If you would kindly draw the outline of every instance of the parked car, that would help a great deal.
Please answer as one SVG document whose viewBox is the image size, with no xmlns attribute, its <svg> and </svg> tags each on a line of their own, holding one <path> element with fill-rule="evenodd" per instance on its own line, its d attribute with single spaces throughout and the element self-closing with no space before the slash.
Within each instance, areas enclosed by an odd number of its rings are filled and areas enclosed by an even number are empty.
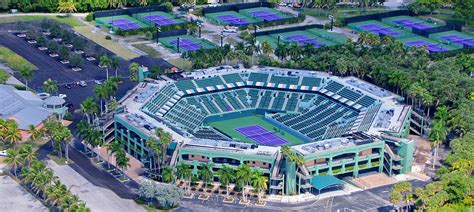
<svg viewBox="0 0 474 212">
<path fill-rule="evenodd" d="M 223 32 L 228 33 L 236 33 L 237 31 L 237 27 L 227 26 L 225 28 L 224 26 Z"/>
<path fill-rule="evenodd" d="M 3 150 L 1 151 L 0 152 L 0 156 L 7 156 L 7 150 Z"/>
<path fill-rule="evenodd" d="M 72 87 L 73 86 L 69 83 L 66 83 L 65 86 L 67 89 L 71 89 Z"/>
<path fill-rule="evenodd" d="M 284 6 L 282 7 L 287 6 L 287 3 L 283 2 L 282 2 L 278 4 L 280 5 L 278 6 Z"/>
<path fill-rule="evenodd" d="M 102 81 L 100 80 L 94 80 L 94 84 L 95 83 L 99 85 L 103 84 L 102 83 Z"/>
<path fill-rule="evenodd" d="M 86 87 L 87 86 L 87 82 L 83 81 L 79 81 L 78 84 L 82 87 Z"/>
<path fill-rule="evenodd" d="M 68 108 L 72 108 L 75 106 L 71 103 L 66 103 L 64 106 Z"/>
<path fill-rule="evenodd" d="M 57 96 L 64 99 L 65 98 L 67 98 L 67 95 L 65 94 L 60 94 Z"/>
</svg>

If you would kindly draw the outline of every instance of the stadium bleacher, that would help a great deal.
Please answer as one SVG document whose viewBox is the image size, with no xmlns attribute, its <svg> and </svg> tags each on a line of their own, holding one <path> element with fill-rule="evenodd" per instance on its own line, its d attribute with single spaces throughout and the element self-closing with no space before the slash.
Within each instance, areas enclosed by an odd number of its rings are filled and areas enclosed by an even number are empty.
<svg viewBox="0 0 474 212">
<path fill-rule="evenodd" d="M 370 107 L 377 104 L 377 100 L 358 91 L 333 80 L 326 82 L 323 78 L 304 76 L 288 76 L 274 75 L 267 73 L 251 72 L 249 73 L 234 73 L 192 80 L 181 80 L 165 86 L 158 91 L 141 109 L 145 112 L 152 115 L 160 115 L 174 124 L 192 133 L 198 138 L 219 139 L 227 139 L 220 132 L 208 127 L 202 127 L 204 119 L 210 115 L 220 114 L 242 110 L 253 109 L 262 109 L 272 111 L 270 117 L 284 125 L 314 140 L 324 139 L 339 136 L 361 125 L 364 129 L 370 126 L 379 107 Z M 245 88 L 246 81 L 265 83 L 263 84 L 249 84 Z M 315 91 L 312 87 L 322 87 L 327 90 Z M 364 113 L 368 114 L 369 118 L 364 118 Z M 238 87 L 229 85 L 239 83 Z M 288 85 L 283 88 L 280 84 Z M 353 103 L 348 103 L 348 99 Z"/>
</svg>

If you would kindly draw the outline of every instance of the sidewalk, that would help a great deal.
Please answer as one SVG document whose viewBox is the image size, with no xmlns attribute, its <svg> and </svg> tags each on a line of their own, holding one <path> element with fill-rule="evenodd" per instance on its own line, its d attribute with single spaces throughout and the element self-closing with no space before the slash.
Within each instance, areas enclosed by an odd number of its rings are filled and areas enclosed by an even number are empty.
<svg viewBox="0 0 474 212">
<path fill-rule="evenodd" d="M 70 188 L 72 193 L 78 195 L 81 200 L 85 201 L 87 205 L 92 211 L 107 212 L 111 211 L 118 212 L 141 211 L 145 211 L 145 209 L 139 205 L 134 202 L 133 200 L 123 199 L 118 196 L 110 190 L 94 185 L 77 172 L 67 165 L 61 166 L 57 164 L 52 160 L 47 161 L 47 166 L 53 170 L 55 174 L 60 180 L 64 184 Z"/>
</svg>

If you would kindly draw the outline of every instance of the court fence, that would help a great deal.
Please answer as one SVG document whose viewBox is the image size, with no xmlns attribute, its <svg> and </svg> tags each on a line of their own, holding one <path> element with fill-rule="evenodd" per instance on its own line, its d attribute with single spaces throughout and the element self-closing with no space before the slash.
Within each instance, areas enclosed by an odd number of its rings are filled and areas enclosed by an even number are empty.
<svg viewBox="0 0 474 212">
<path fill-rule="evenodd" d="M 137 8 L 121 9 L 109 10 L 94 12 L 92 16 L 93 16 L 93 19 L 110 16 L 127 15 L 132 16 L 132 14 L 139 13 L 149 12 L 158 11 L 169 12 L 165 6 L 152 6 L 148 7 L 141 7 Z"/>
<path fill-rule="evenodd" d="M 207 13 L 213 13 L 229 11 L 234 11 L 239 12 L 239 10 L 252 8 L 259 7 L 274 7 L 275 5 L 271 3 L 263 1 L 259 2 L 245 3 L 241 3 L 233 4 L 219 6 L 217 7 L 211 7 L 203 8 L 202 12 L 204 16 Z"/>
<path fill-rule="evenodd" d="M 352 23 L 366 21 L 372 20 L 376 20 L 381 21 L 381 19 L 386 18 L 397 16 L 413 16 L 415 15 L 412 11 L 408 10 L 397 10 L 395 11 L 390 11 L 379 13 L 372 14 L 359 16 L 349 17 L 344 19 L 344 24 L 346 25 Z"/>
<path fill-rule="evenodd" d="M 315 28 L 322 29 L 324 28 L 324 25 L 317 24 L 313 24 L 311 25 L 307 25 L 301 26 L 291 27 L 280 29 L 271 30 L 261 31 L 254 33 L 254 36 L 263 36 L 267 35 L 283 33 L 288 32 L 303 30 L 302 31 L 309 29 Z"/>
<path fill-rule="evenodd" d="M 457 31 L 462 32 L 462 26 L 452 22 L 446 22 L 446 25 L 432 28 L 426 29 L 420 29 L 412 28 L 412 33 L 426 37 L 428 37 L 432 34 L 442 32 L 453 30 Z"/>
</svg>

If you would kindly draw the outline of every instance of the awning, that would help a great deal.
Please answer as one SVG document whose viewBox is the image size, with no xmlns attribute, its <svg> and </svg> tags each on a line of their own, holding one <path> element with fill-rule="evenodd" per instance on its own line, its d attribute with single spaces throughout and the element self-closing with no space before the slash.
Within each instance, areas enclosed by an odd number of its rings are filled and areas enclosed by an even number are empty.
<svg viewBox="0 0 474 212">
<path fill-rule="evenodd" d="M 330 187 L 338 185 L 342 185 L 345 183 L 336 177 L 332 175 L 317 175 L 319 176 L 314 176 L 311 181 L 313 183 L 311 183 L 314 188 L 318 190 L 321 190 Z"/>
</svg>

